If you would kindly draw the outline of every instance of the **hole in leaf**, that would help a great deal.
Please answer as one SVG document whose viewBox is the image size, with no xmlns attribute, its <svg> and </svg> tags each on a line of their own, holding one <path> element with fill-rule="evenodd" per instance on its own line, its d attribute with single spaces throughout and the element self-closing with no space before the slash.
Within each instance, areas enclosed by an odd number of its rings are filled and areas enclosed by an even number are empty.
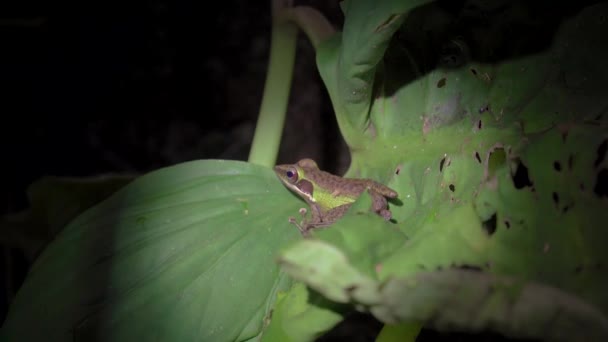
<svg viewBox="0 0 608 342">
<path fill-rule="evenodd" d="M 445 157 L 441 159 L 439 167 L 440 172 L 442 172 L 446 158 Z"/>
<path fill-rule="evenodd" d="M 560 170 L 561 172 L 561 165 L 559 161 L 554 161 L 553 166 L 555 170 L 559 172 Z"/>
<path fill-rule="evenodd" d="M 440 79 L 437 83 L 437 87 L 440 88 L 444 87 L 446 83 L 446 78 L 444 78 Z"/>
<path fill-rule="evenodd" d="M 477 126 L 479 131 L 480 130 L 482 129 L 482 122 L 481 118 L 478 122 Z"/>
<path fill-rule="evenodd" d="M 529 187 L 533 186 L 533 184 L 529 178 L 528 174 L 528 170 L 521 160 L 517 159 L 517 167 L 515 173 L 513 177 L 514 187 L 515 185 L 516 189 L 521 189 L 525 187 Z"/>
<path fill-rule="evenodd" d="M 572 170 L 573 166 L 573 155 L 569 155 L 568 162 L 568 166 L 569 170 Z"/>
<path fill-rule="evenodd" d="M 482 226 L 483 228 L 490 236 L 494 234 L 496 230 L 497 224 L 497 216 L 495 212 L 490 218 L 482 222 Z"/>
<path fill-rule="evenodd" d="M 455 186 L 452 184 L 451 185 L 450 183 L 449 188 L 453 193 L 455 190 Z"/>
<path fill-rule="evenodd" d="M 595 162 L 594 163 L 594 167 L 598 167 L 603 161 L 605 157 L 606 152 L 608 149 L 608 140 L 604 140 L 600 145 L 597 150 L 597 157 Z"/>
<path fill-rule="evenodd" d="M 476 74 L 478 74 L 476 69 L 475 68 L 471 68 L 470 70 L 473 75 L 476 76 L 478 75 Z"/>
<path fill-rule="evenodd" d="M 596 179 L 596 183 L 594 187 L 594 192 L 597 196 L 602 197 L 606 196 L 607 198 L 608 196 L 608 169 L 604 168 L 598 172 Z"/>
<path fill-rule="evenodd" d="M 564 207 L 562 210 L 563 213 L 567 213 L 569 210 L 573 205 L 574 204 L 570 204 L 565 206 Z"/>
<path fill-rule="evenodd" d="M 507 229 L 508 229 L 512 226 L 511 225 L 509 220 L 505 220 L 504 223 Z"/>
<path fill-rule="evenodd" d="M 552 194 L 552 198 L 555 204 L 558 205 L 559 205 L 559 196 L 557 192 L 553 192 Z"/>
<path fill-rule="evenodd" d="M 478 152 L 475 152 L 475 157 L 480 164 L 482 163 L 480 156 Z"/>
<path fill-rule="evenodd" d="M 396 168 L 395 173 L 397 175 L 399 175 L 401 171 L 402 166 L 400 165 Z"/>
<path fill-rule="evenodd" d="M 486 105 L 479 108 L 479 112 L 480 114 L 485 112 L 489 111 L 489 104 L 486 104 Z M 479 126 L 481 126 L 481 120 L 479 120 Z M 480 129 L 482 128 L 480 127 L 479 127 Z"/>
</svg>

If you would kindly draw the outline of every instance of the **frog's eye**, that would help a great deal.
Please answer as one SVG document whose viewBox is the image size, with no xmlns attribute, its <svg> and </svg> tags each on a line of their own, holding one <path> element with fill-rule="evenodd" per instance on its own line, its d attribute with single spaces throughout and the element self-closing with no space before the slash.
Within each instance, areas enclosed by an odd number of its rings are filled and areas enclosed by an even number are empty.
<svg viewBox="0 0 608 342">
<path fill-rule="evenodd" d="M 294 182 L 297 181 L 298 177 L 298 174 L 296 170 L 292 169 L 286 171 L 286 175 L 290 182 Z"/>
</svg>

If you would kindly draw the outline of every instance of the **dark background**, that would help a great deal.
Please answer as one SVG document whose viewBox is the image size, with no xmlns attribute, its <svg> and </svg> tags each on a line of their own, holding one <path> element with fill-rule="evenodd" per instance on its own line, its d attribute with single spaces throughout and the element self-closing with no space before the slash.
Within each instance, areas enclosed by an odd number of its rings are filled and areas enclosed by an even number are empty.
<svg viewBox="0 0 608 342">
<path fill-rule="evenodd" d="M 143 172 L 192 159 L 216 158 L 246 160 L 254 130 L 265 80 L 271 28 L 269 1 L 252 2 L 231 0 L 215 2 L 211 8 L 206 2 L 157 0 L 138 2 L 107 1 L 53 2 L 22 1 L 0 6 L 0 37 L 3 46 L 0 56 L 0 77 L 4 114 L 0 134 L 3 162 L 2 204 L 5 210 L 14 210 L 23 205 L 25 186 L 42 175 L 81 176 L 112 172 Z M 280 161 L 290 162 L 304 156 L 312 157 L 331 168 L 337 168 L 333 160 L 341 142 L 334 138 L 338 133 L 330 102 L 315 67 L 314 51 L 305 36 L 300 35 L 288 116 Z M 343 20 L 337 1 L 307 1 L 302 3 L 319 8 L 339 28 Z"/>
</svg>

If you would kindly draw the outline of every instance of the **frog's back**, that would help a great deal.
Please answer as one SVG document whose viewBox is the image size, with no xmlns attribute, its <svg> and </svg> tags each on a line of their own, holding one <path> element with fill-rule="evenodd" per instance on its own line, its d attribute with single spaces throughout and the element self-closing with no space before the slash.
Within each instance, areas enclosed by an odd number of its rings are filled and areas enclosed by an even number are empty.
<svg viewBox="0 0 608 342">
<path fill-rule="evenodd" d="M 332 193 L 336 196 L 342 195 L 354 199 L 369 187 L 369 188 L 385 197 L 392 198 L 396 198 L 398 195 L 396 191 L 382 184 L 370 179 L 346 178 L 340 177 L 319 169 L 315 161 L 311 159 L 301 159 L 297 164 L 301 169 L 305 171 L 306 177 L 316 184 L 320 187 Z"/>
<path fill-rule="evenodd" d="M 359 196 L 364 191 L 369 187 L 374 191 L 388 198 L 396 198 L 398 195 L 396 191 L 382 184 L 370 179 L 344 178 L 334 175 L 324 171 L 315 172 L 312 180 L 325 189 L 336 189 L 340 194 L 355 198 Z"/>
</svg>

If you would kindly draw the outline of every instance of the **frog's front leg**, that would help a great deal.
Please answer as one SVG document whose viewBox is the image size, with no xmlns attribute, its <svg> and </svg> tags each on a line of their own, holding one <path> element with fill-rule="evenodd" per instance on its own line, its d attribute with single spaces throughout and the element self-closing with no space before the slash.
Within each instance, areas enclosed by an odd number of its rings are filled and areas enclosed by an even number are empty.
<svg viewBox="0 0 608 342">
<path fill-rule="evenodd" d="M 368 188 L 368 192 L 372 198 L 372 210 L 376 213 L 383 217 L 387 221 L 392 218 L 392 213 L 387 209 L 388 205 L 387 199 L 381 194 L 373 190 Z"/>
<path fill-rule="evenodd" d="M 298 223 L 294 217 L 289 217 L 289 222 L 295 225 L 299 230 L 303 236 L 309 235 L 309 231 L 313 228 L 324 225 L 322 218 L 321 210 L 320 210 L 319 206 L 315 204 L 310 204 L 311 214 L 311 218 L 309 219 L 306 218 L 307 210 L 306 208 L 302 208 L 298 211 L 303 219 Z"/>
<path fill-rule="evenodd" d="M 311 224 L 317 224 L 321 222 L 322 222 L 322 215 L 320 207 L 316 204 L 312 204 L 310 205 L 311 211 L 311 218 L 309 222 Z"/>
<path fill-rule="evenodd" d="M 295 217 L 291 217 L 291 215 L 288 219 L 289 223 L 290 223 L 296 226 L 304 236 L 306 229 L 306 217 L 307 209 L 305 208 L 301 208 L 300 207 L 299 212 L 302 218 L 302 220 L 298 223 Z"/>
</svg>

